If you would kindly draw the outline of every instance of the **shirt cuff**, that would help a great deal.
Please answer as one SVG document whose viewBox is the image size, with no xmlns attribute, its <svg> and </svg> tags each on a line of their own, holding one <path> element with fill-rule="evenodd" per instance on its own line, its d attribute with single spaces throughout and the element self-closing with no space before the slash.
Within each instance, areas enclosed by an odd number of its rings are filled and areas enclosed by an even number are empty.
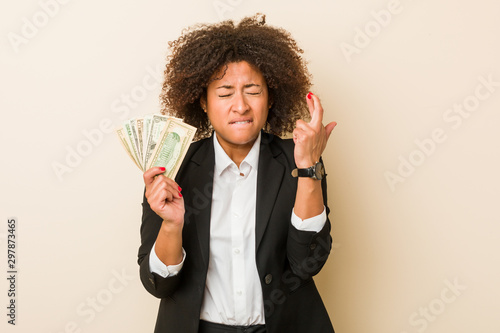
<svg viewBox="0 0 500 333">
<path fill-rule="evenodd" d="M 319 215 L 303 220 L 296 215 L 292 209 L 291 223 L 297 230 L 304 231 L 310 231 L 317 232 L 321 231 L 324 226 L 326 222 L 326 211 L 325 206 L 323 212 Z"/>
<path fill-rule="evenodd" d="M 182 248 L 183 256 L 181 263 L 175 265 L 171 265 L 167 266 L 160 260 L 156 254 L 155 249 L 155 243 L 152 248 L 149 259 L 149 265 L 151 273 L 155 273 L 165 278 L 176 275 L 179 273 L 183 266 L 186 255 L 184 248 Z"/>
</svg>

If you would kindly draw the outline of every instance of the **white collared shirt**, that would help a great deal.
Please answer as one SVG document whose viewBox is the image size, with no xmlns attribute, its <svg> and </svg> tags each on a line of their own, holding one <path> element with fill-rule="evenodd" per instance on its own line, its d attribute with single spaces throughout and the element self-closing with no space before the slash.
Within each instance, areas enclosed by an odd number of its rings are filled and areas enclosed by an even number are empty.
<svg viewBox="0 0 500 333">
<path fill-rule="evenodd" d="M 260 134 L 249 152 L 238 168 L 221 147 L 214 132 L 215 165 L 214 184 L 213 188 L 210 227 L 210 247 L 209 264 L 203 302 L 199 319 L 229 325 L 252 325 L 265 324 L 263 295 L 255 261 L 255 224 L 257 173 L 260 149 Z M 291 221 L 293 226 L 300 230 L 319 232 L 326 221 L 326 214 L 325 209 L 322 214 L 303 221 L 292 212 Z M 175 275 L 181 270 L 186 255 L 185 251 L 183 261 L 178 265 L 166 266 L 157 257 L 153 247 L 150 256 L 150 270 L 164 277 Z"/>
<path fill-rule="evenodd" d="M 212 199 L 210 230 L 210 253 L 206 285 L 200 318 L 207 321 L 222 323 L 229 325 L 247 325 L 264 324 L 263 300 L 261 288 L 255 260 L 255 225 L 257 170 L 260 146 L 260 134 L 253 146 L 238 168 L 225 152 L 219 143 L 216 136 L 214 137 L 215 163 L 214 185 Z"/>
</svg>

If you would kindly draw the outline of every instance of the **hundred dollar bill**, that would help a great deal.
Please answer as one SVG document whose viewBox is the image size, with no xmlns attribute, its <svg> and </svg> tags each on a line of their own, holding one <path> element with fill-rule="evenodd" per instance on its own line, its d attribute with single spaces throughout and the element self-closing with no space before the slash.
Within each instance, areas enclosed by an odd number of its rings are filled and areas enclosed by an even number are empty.
<svg viewBox="0 0 500 333">
<path fill-rule="evenodd" d="M 196 132 L 196 128 L 182 122 L 177 119 L 172 118 L 167 121 L 166 125 L 161 134 L 157 144 L 150 158 L 147 169 L 156 166 L 166 167 L 166 170 L 163 174 L 169 178 L 174 179 L 178 171 L 191 142 Z"/>
<path fill-rule="evenodd" d="M 154 114 L 152 117 L 149 130 L 148 137 L 145 149 L 144 158 L 144 165 L 148 166 L 149 161 L 158 141 L 163 130 L 169 118 L 168 116 Z M 150 169 L 146 167 L 145 170 Z"/>
<path fill-rule="evenodd" d="M 120 142 L 125 149 L 128 155 L 141 170 L 142 170 L 142 168 L 137 162 L 133 156 L 133 154 L 129 145 L 127 141 L 125 133 L 125 129 L 122 127 L 119 128 L 114 131 L 117 133 Z"/>
</svg>

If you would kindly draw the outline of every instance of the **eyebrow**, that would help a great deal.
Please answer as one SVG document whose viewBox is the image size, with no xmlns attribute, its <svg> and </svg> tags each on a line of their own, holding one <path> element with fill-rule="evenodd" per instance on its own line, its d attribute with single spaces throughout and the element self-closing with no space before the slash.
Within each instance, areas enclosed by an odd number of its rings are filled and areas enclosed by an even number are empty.
<svg viewBox="0 0 500 333">
<path fill-rule="evenodd" d="M 222 85 L 216 88 L 217 89 L 234 89 L 234 86 L 228 85 Z M 257 87 L 261 87 L 261 85 L 252 83 L 244 85 L 244 88 Z"/>
</svg>

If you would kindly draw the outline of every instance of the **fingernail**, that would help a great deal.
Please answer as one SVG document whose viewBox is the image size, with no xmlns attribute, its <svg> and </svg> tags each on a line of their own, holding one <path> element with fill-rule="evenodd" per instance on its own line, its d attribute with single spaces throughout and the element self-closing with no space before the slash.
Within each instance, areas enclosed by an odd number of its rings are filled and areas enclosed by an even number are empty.
<svg viewBox="0 0 500 333">
<path fill-rule="evenodd" d="M 164 167 L 160 167 L 161 172 L 162 171 L 165 171 L 167 169 Z"/>
<path fill-rule="evenodd" d="M 179 196 L 182 197 L 182 195 L 179 191 Z"/>
<path fill-rule="evenodd" d="M 182 190 L 182 189 L 179 185 L 178 187 L 178 191 L 181 192 Z"/>
<path fill-rule="evenodd" d="M 310 92 L 309 92 L 307 96 L 308 99 L 311 99 L 313 94 Z"/>
</svg>

